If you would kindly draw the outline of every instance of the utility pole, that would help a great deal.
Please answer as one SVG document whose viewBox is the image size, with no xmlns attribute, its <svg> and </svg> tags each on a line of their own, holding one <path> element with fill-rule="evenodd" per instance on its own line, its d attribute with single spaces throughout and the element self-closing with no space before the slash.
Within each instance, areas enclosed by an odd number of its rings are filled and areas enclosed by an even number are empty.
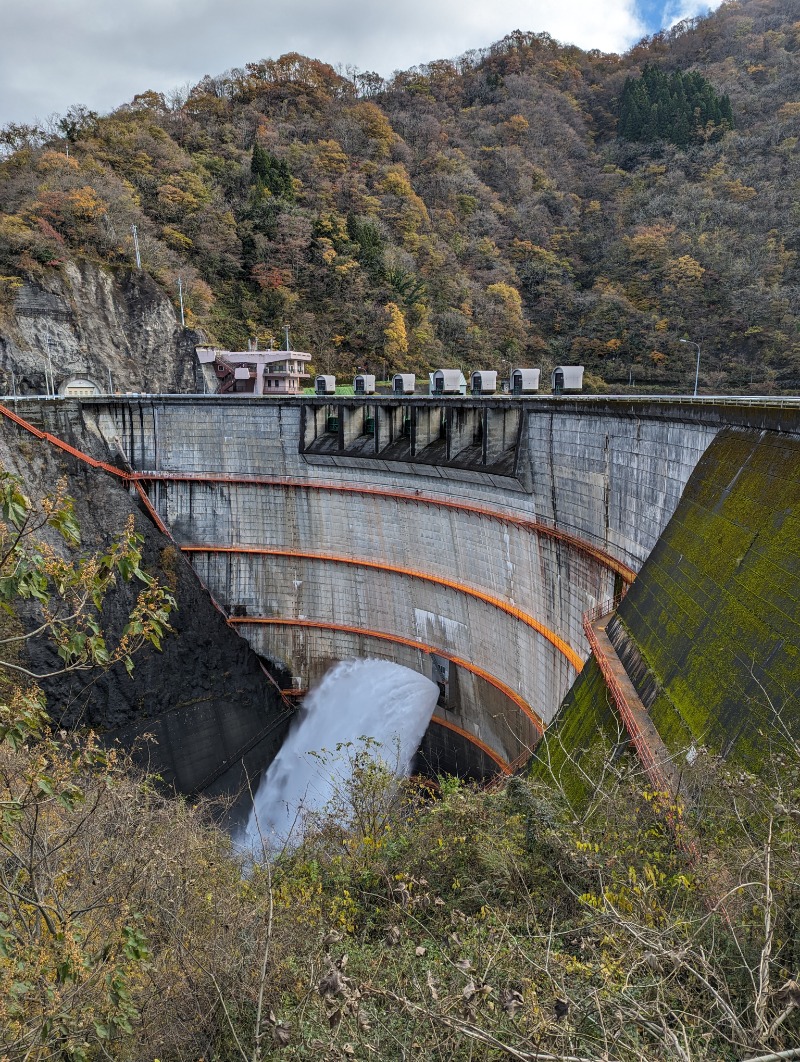
<svg viewBox="0 0 800 1062">
<path fill-rule="evenodd" d="M 286 349 L 287 353 L 290 349 L 289 340 L 289 327 L 287 323 L 284 327 L 285 327 L 285 333 Z"/>
<path fill-rule="evenodd" d="M 111 371 L 109 366 L 107 370 L 108 374 L 108 386 L 109 390 L 108 391 L 109 395 L 113 394 L 113 388 Z"/>
<path fill-rule="evenodd" d="M 55 395 L 55 389 L 54 376 L 51 352 L 51 337 L 48 330 L 47 339 L 47 349 L 48 361 L 50 376 L 50 383 L 48 393 L 54 397 Z"/>
<path fill-rule="evenodd" d="M 181 320 L 182 328 L 185 328 L 184 306 L 183 297 L 182 278 L 179 274 L 178 280 L 179 286 L 179 296 L 180 308 Z"/>
<path fill-rule="evenodd" d="M 141 260 L 138 236 L 138 232 L 136 224 L 132 224 L 131 228 L 134 244 L 135 253 L 137 269 L 141 270 Z"/>
<path fill-rule="evenodd" d="M 699 343 L 685 339 L 680 339 L 679 342 L 683 344 L 687 344 L 695 346 L 697 349 L 696 372 L 693 396 L 697 397 L 698 391 L 700 356 L 700 347 Z"/>
</svg>

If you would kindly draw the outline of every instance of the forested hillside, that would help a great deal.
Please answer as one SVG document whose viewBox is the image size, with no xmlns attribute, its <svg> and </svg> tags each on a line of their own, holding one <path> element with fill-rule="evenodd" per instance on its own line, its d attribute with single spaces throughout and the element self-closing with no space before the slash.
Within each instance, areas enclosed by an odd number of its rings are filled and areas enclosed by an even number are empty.
<svg viewBox="0 0 800 1062">
<path fill-rule="evenodd" d="M 313 351 L 316 369 L 350 374 L 357 366 L 384 373 L 443 365 L 507 369 L 512 364 L 584 363 L 597 388 L 692 386 L 695 350 L 680 338 L 702 345 L 702 389 L 763 392 L 800 389 L 800 306 L 798 295 L 800 136 L 800 2 L 746 0 L 643 41 L 624 56 L 581 51 L 542 34 L 517 32 L 482 51 L 396 74 L 388 83 L 371 73 L 343 72 L 296 54 L 248 63 L 167 98 L 148 90 L 105 117 L 76 106 L 46 129 L 10 126 L 1 132 L 7 153 L 0 170 L 0 327 L 19 278 L 40 280 L 69 258 L 86 257 L 118 270 L 133 265 L 132 224 L 137 225 L 144 266 L 175 300 L 181 275 L 191 324 L 224 346 L 280 340 L 287 323 L 295 346 Z"/>
</svg>

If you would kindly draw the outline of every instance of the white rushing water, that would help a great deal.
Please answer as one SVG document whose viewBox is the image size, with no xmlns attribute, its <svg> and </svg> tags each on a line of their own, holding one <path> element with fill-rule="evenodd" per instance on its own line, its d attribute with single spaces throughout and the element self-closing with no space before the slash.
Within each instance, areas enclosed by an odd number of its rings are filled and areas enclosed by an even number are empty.
<svg viewBox="0 0 800 1062">
<path fill-rule="evenodd" d="M 269 846 L 281 844 L 300 827 L 304 811 L 321 809 L 328 804 L 348 769 L 349 757 L 362 746 L 362 739 L 371 739 L 371 749 L 401 774 L 406 773 L 432 716 L 439 690 L 429 679 L 407 668 L 382 660 L 350 660 L 336 664 L 308 695 L 284 743 L 260 783 L 241 845 L 258 857 L 264 843 Z M 336 753 L 338 745 L 351 745 Z"/>
</svg>

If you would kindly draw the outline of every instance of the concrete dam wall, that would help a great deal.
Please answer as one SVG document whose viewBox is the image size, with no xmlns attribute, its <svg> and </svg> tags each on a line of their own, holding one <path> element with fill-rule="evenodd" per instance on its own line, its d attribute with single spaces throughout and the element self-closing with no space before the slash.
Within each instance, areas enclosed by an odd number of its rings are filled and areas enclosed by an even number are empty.
<svg viewBox="0 0 800 1062">
<path fill-rule="evenodd" d="M 269 399 L 199 396 L 127 396 L 56 403 L 19 403 L 18 411 L 90 448 L 94 446 L 134 471 L 170 532 L 234 625 L 259 654 L 289 672 L 301 690 L 315 683 L 334 660 L 355 656 L 383 657 L 420 670 L 440 685 L 439 705 L 421 752 L 432 768 L 483 775 L 527 757 L 589 656 L 582 615 L 628 585 L 658 542 L 695 467 L 722 430 L 784 438 L 797 431 L 797 404 L 645 399 L 354 399 Z"/>
<path fill-rule="evenodd" d="M 753 419 L 753 411 L 690 404 L 602 400 L 364 400 L 142 397 L 118 401 L 91 400 L 82 404 L 87 430 L 97 430 L 145 479 L 154 505 L 212 593 L 256 651 L 290 671 L 302 689 L 315 683 L 334 660 L 355 656 L 383 657 L 419 670 L 440 683 L 441 697 L 426 748 L 441 768 L 482 771 L 526 757 L 578 675 L 589 652 L 580 622 L 584 611 L 614 595 L 640 568 L 676 507 L 689 475 L 722 426 L 733 418 Z"/>
</svg>

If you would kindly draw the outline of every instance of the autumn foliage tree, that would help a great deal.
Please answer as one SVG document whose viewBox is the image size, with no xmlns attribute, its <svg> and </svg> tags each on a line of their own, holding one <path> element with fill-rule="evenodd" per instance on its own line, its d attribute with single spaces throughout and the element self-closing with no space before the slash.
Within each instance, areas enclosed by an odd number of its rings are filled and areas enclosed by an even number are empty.
<svg viewBox="0 0 800 1062">
<path fill-rule="evenodd" d="M 342 339 L 323 351 L 332 369 L 346 373 L 345 350 L 362 363 L 383 349 L 386 304 L 398 305 L 407 325 L 407 365 L 420 372 L 473 359 L 466 368 L 497 368 L 512 355 L 542 366 L 579 354 L 590 372 L 614 388 L 634 379 L 650 387 L 678 390 L 694 382 L 677 340 L 691 333 L 703 347 L 700 387 L 790 389 L 800 377 L 800 324 L 794 293 L 797 252 L 792 191 L 797 176 L 798 40 L 790 12 L 746 0 L 655 34 L 620 57 L 560 44 L 547 34 L 519 32 L 453 60 L 438 60 L 384 79 L 354 70 L 341 71 L 298 53 L 256 61 L 202 80 L 187 93 L 142 93 L 111 114 L 96 116 L 78 107 L 47 128 L 6 127 L 0 173 L 0 273 L 40 283 L 75 257 L 121 269 L 134 262 L 130 226 L 136 223 L 144 266 L 172 298 L 180 275 L 185 290 L 205 291 L 193 307 L 192 323 L 221 345 L 238 349 L 263 331 L 278 334 L 288 322 L 297 346 L 310 348 L 325 335 Z M 503 304 L 487 293 L 498 284 L 518 292 L 522 313 L 503 316 Z M 322 231 L 333 217 L 346 220 L 347 238 Z M 649 260 L 646 233 L 660 233 L 660 243 Z"/>
<path fill-rule="evenodd" d="M 130 908 L 98 897 L 76 909 L 70 897 L 70 858 L 63 850 L 76 844 L 80 824 L 96 811 L 103 784 L 112 783 L 114 761 L 92 737 L 85 741 L 53 736 L 38 681 L 61 672 L 105 668 L 121 661 L 130 672 L 135 654 L 145 645 L 160 646 L 174 602 L 172 595 L 141 568 L 141 539 L 130 524 L 104 551 L 74 556 L 81 542 L 71 500 L 60 492 L 37 503 L 26 497 L 16 477 L 0 469 L 0 602 L 5 616 L 0 628 L 0 846 L 2 852 L 0 928 L 0 1049 L 9 1059 L 61 1057 L 79 1060 L 90 1058 L 90 1042 L 109 1041 L 116 1030 L 128 1030 L 136 1013 L 127 983 L 147 955 L 142 930 Z M 137 582 L 142 586 L 121 635 L 112 643 L 103 630 L 103 604 L 118 581 Z M 32 638 L 51 640 L 59 662 L 53 671 L 39 675 L 28 667 L 24 649 Z M 39 620 L 33 629 L 22 629 L 13 609 L 21 602 L 32 602 Z M 102 859 L 98 849 L 90 857 Z"/>
</svg>

